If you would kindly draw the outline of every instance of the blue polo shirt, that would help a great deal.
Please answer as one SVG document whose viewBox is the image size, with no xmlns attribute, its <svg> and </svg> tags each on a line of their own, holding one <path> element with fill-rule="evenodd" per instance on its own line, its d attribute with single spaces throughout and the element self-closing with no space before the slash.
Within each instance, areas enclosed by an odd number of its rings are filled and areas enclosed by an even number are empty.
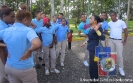
<svg viewBox="0 0 133 83">
<path fill-rule="evenodd" d="M 59 24 L 61 24 L 61 19 L 57 19 L 56 23 L 57 22 Z M 66 20 L 66 25 L 68 25 L 68 20 Z"/>
<path fill-rule="evenodd" d="M 35 17 L 33 20 L 32 18 L 32 23 L 33 23 L 38 27 L 36 28 L 43 27 L 43 19 L 37 20 Z"/>
<path fill-rule="evenodd" d="M 0 40 L 3 40 L 7 46 L 8 52 L 10 56 L 10 57 L 7 58 L 7 60 L 6 64 L 14 68 L 22 70 L 28 69 L 33 67 L 34 65 L 33 58 L 32 54 L 28 59 L 21 61 L 20 60 L 20 59 L 24 54 L 26 51 L 27 50 L 30 48 L 32 40 L 37 37 L 39 37 L 35 34 L 37 33 L 31 28 L 24 25 L 20 23 L 14 23 L 12 27 L 8 28 L 5 29 L 0 31 Z"/>
<path fill-rule="evenodd" d="M 85 28 L 85 25 L 88 25 L 90 21 L 89 21 L 87 18 L 85 23 L 83 22 L 81 22 L 78 26 L 78 30 L 82 31 L 84 34 L 88 34 L 88 33 L 90 30 L 89 26 L 88 28 Z"/>
<path fill-rule="evenodd" d="M 56 29 L 57 26 L 62 25 L 57 23 L 51 22 L 51 26 L 55 29 Z M 55 30 L 55 35 L 57 34 Z"/>
<path fill-rule="evenodd" d="M 48 45 L 52 44 L 53 38 L 54 33 L 55 35 L 55 31 L 54 27 L 50 26 L 50 28 L 47 28 L 45 25 L 44 27 L 36 28 L 35 29 L 35 30 L 37 33 L 41 33 L 42 37 L 42 42 L 43 46 L 50 46 Z"/>
<path fill-rule="evenodd" d="M 6 29 L 6 28 L 10 27 L 10 26 L 1 20 L 0 21 L 0 30 Z"/>
<path fill-rule="evenodd" d="M 106 29 L 107 31 L 109 27 L 107 21 L 103 21 L 105 22 L 102 22 L 102 28 L 105 32 Z"/>
<path fill-rule="evenodd" d="M 67 25 L 65 25 L 65 26 L 61 24 L 62 25 L 59 25 L 55 28 L 57 40 L 59 42 L 65 41 L 67 39 L 66 35 L 67 37 L 67 33 L 71 32 L 70 31 Z"/>
</svg>

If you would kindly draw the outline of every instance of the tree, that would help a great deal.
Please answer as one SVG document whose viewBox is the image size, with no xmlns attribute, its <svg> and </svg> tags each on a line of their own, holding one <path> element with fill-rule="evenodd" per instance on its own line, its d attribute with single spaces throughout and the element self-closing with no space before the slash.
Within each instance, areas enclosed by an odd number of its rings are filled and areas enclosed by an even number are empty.
<svg viewBox="0 0 133 83">
<path fill-rule="evenodd" d="M 128 0 L 128 6 L 127 13 L 127 17 L 126 24 L 128 24 L 129 15 L 130 9 L 130 0 Z"/>
<path fill-rule="evenodd" d="M 54 0 L 51 0 L 51 20 L 53 15 L 54 17 L 54 10 L 55 12 L 54 5 Z"/>
<path fill-rule="evenodd" d="M 63 10 L 64 6 L 63 8 L 64 4 L 64 0 L 61 0 L 60 8 L 60 12 L 63 13 Z"/>
</svg>

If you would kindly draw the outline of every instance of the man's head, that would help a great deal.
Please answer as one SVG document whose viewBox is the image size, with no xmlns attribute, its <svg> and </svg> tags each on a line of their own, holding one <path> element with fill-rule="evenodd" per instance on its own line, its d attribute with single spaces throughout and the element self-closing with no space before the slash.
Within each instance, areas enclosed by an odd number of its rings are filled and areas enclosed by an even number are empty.
<svg viewBox="0 0 133 83">
<path fill-rule="evenodd" d="M 61 20 L 62 25 L 66 25 L 66 20 L 67 19 L 63 18 Z"/>
<path fill-rule="evenodd" d="M 102 12 L 101 14 L 101 18 L 104 20 L 107 20 L 107 13 L 106 12 Z"/>
<path fill-rule="evenodd" d="M 52 18 L 54 23 L 55 22 L 57 21 L 57 16 L 55 14 Z"/>
<path fill-rule="evenodd" d="M 50 26 L 50 19 L 49 18 L 45 20 L 44 25 L 46 26 Z"/>
<path fill-rule="evenodd" d="M 64 13 L 59 13 L 58 18 L 61 19 L 62 19 L 64 15 L 62 14 Z"/>
<path fill-rule="evenodd" d="M 5 23 L 9 24 L 13 24 L 15 21 L 15 14 L 13 10 L 7 6 L 6 5 L 2 5 L 4 6 L 1 6 L 0 11 L 0 15 L 1 21 L 2 19 Z"/>
<path fill-rule="evenodd" d="M 83 14 L 81 16 L 81 21 L 84 22 L 86 21 L 86 16 L 87 15 Z"/>
<path fill-rule="evenodd" d="M 41 19 L 42 17 L 41 18 L 42 12 L 40 11 L 36 11 L 36 17 L 37 19 Z"/>
<path fill-rule="evenodd" d="M 41 16 L 42 19 L 46 17 L 46 16 L 43 12 Z"/>
<path fill-rule="evenodd" d="M 112 20 L 112 21 L 116 21 L 117 19 L 117 13 L 113 11 L 110 13 L 110 16 Z"/>
</svg>

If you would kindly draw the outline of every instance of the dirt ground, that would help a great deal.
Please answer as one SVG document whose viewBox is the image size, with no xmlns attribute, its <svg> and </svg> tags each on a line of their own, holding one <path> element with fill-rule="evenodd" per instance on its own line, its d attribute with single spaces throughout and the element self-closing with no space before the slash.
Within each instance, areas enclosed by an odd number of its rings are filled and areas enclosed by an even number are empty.
<svg viewBox="0 0 133 83">
<path fill-rule="evenodd" d="M 84 47 L 80 47 L 80 45 L 81 45 L 83 41 L 75 41 L 77 42 L 72 42 L 72 50 L 68 51 L 68 55 L 66 55 L 65 62 L 65 66 L 63 67 L 60 66 L 59 59 L 57 61 L 57 69 L 61 70 L 60 71 L 60 74 L 56 74 L 50 73 L 50 75 L 48 76 L 45 75 L 44 67 L 43 65 L 41 69 L 37 69 L 38 77 L 38 79 L 39 83 L 89 83 L 88 78 L 89 80 L 89 68 L 84 66 L 83 63 L 84 51 L 85 53 L 86 48 Z M 133 37 L 128 37 L 128 40 L 125 46 L 124 47 L 123 55 L 124 59 L 124 63 L 126 76 L 125 77 L 121 77 L 119 73 L 115 76 L 109 77 L 109 79 L 115 79 L 113 80 L 118 79 L 115 81 L 119 81 L 117 82 L 99 82 L 102 83 L 133 83 Z M 100 77 L 100 79 L 104 80 L 108 77 Z"/>
</svg>

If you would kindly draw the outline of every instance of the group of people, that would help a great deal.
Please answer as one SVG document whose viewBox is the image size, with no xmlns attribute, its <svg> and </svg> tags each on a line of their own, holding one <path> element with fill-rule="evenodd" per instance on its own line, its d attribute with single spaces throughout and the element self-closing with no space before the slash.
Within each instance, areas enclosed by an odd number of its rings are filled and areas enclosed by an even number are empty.
<svg viewBox="0 0 133 83">
<path fill-rule="evenodd" d="M 30 11 L 28 11 L 26 5 L 21 5 L 19 9 L 16 14 L 16 16 L 14 12 L 10 7 L 6 6 L 2 6 L 0 9 L 0 63 L 0 79 L 6 78 L 10 83 L 38 83 L 37 79 L 37 75 L 36 71 L 34 67 L 34 59 L 38 59 L 36 54 L 33 57 L 33 52 L 34 52 L 40 48 L 42 50 L 43 56 L 42 58 L 44 62 L 45 66 L 45 74 L 48 75 L 51 73 L 60 73 L 60 72 L 56 67 L 56 61 L 59 56 L 60 56 L 60 65 L 64 67 L 65 55 L 66 51 L 67 39 L 68 37 L 68 48 L 71 49 L 71 47 L 72 35 L 73 31 L 69 29 L 68 21 L 63 17 L 63 13 L 59 13 L 59 17 L 55 16 L 52 17 L 52 21 L 40 11 L 36 11 L 36 17 L 32 20 L 32 15 Z M 95 49 L 95 47 L 99 45 L 99 40 L 102 40 L 103 44 L 105 43 L 105 34 L 109 35 L 108 30 L 109 26 L 110 28 L 110 37 L 108 40 L 108 44 L 111 48 L 112 53 L 113 52 L 117 51 L 118 60 L 120 75 L 125 76 L 123 63 L 123 59 L 122 54 L 123 46 L 126 42 L 127 38 L 127 28 L 125 22 L 117 19 L 117 15 L 116 12 L 111 12 L 110 14 L 112 21 L 108 23 L 106 22 L 107 14 L 106 12 L 103 12 L 100 19 L 100 17 L 96 15 L 92 15 L 90 19 L 87 19 L 85 14 L 82 14 L 81 17 L 82 22 L 80 23 L 78 28 L 79 32 L 79 36 L 84 37 L 85 37 L 87 42 L 84 42 L 82 46 L 86 44 L 87 44 L 86 48 L 85 57 L 83 62 L 85 66 L 89 66 L 89 70 L 91 79 L 98 79 L 98 69 L 97 62 L 94 61 Z M 124 35 L 124 40 L 122 40 L 122 30 L 124 30 L 125 36 Z M 90 83 L 100 83 L 98 82 L 99 81 L 95 82 L 94 81 Z M 82 30 L 84 34 L 81 34 Z M 89 63 L 88 65 L 88 61 L 89 59 Z"/>
<path fill-rule="evenodd" d="M 0 81 L 5 78 L 11 83 L 38 83 L 37 79 L 37 75 L 36 71 L 34 67 L 34 59 L 36 59 L 36 53 L 33 57 L 33 52 L 40 48 L 41 48 L 43 53 L 43 57 L 42 58 L 45 65 L 45 74 L 48 75 L 51 73 L 60 73 L 60 72 L 56 67 L 56 61 L 59 56 L 60 56 L 60 66 L 64 66 L 65 57 L 67 42 L 67 37 L 68 39 L 70 44 L 72 40 L 72 29 L 70 32 L 68 25 L 68 21 L 63 17 L 63 13 L 59 13 L 59 16 L 53 16 L 52 19 L 52 23 L 49 18 L 45 16 L 44 18 L 43 14 L 44 15 L 41 11 L 37 11 L 36 13 L 36 17 L 32 20 L 32 15 L 30 11 L 28 11 L 26 5 L 21 5 L 19 9 L 16 13 L 16 16 L 13 10 L 9 7 L 4 5 L 0 9 L 0 36 L 0 65 L 1 63 L 0 72 Z M 71 45 L 69 45 L 69 49 L 71 49 Z"/>
<path fill-rule="evenodd" d="M 90 19 L 86 19 L 86 15 L 84 14 L 81 15 L 81 19 L 82 21 L 79 25 L 78 27 L 79 33 L 78 35 L 81 37 L 85 37 L 86 39 L 86 41 L 80 46 L 82 46 L 86 45 L 87 51 L 86 49 L 84 60 L 83 62 L 85 66 L 89 66 L 89 69 L 90 77 L 93 81 L 89 83 L 99 83 L 98 80 L 93 80 L 95 79 L 99 79 L 98 76 L 98 67 L 97 63 L 94 58 L 95 58 L 95 47 L 98 46 L 99 42 L 101 42 L 103 46 L 109 46 L 111 48 L 111 52 L 117 52 L 117 57 L 119 69 L 119 72 L 121 76 L 125 76 L 123 61 L 123 57 L 122 54 L 123 50 L 123 46 L 124 46 L 127 40 L 128 34 L 127 27 L 124 21 L 117 19 L 117 13 L 113 11 L 109 14 L 111 18 L 111 21 L 109 22 L 105 21 L 107 20 L 107 13 L 102 11 L 101 16 L 99 16 L 93 15 Z M 122 39 L 122 33 L 124 30 L 124 39 Z M 105 35 L 109 35 L 109 38 L 110 39 L 106 39 Z M 108 29 L 110 28 L 110 34 L 108 33 Z M 85 34 L 81 34 L 82 31 Z M 88 62 L 89 59 L 89 64 Z"/>
</svg>

